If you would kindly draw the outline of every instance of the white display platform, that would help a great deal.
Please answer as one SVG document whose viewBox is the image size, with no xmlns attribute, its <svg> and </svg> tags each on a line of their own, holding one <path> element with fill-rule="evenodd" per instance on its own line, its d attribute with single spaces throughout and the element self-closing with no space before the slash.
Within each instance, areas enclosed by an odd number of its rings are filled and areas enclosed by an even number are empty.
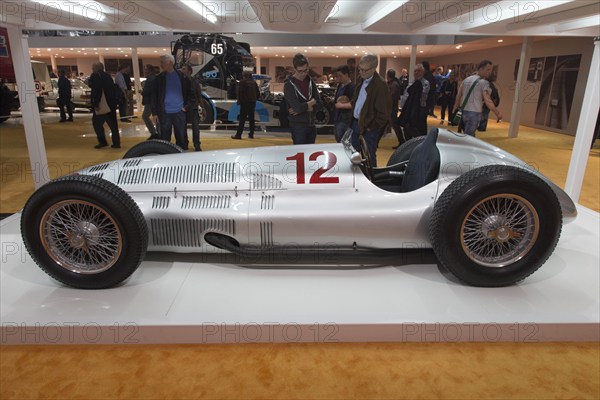
<svg viewBox="0 0 600 400">
<path fill-rule="evenodd" d="M 322 266 L 252 267 L 218 262 L 218 255 L 210 262 L 193 262 L 203 257 L 198 255 L 149 254 L 134 275 L 120 287 L 104 290 L 76 290 L 57 283 L 36 266 L 24 248 L 19 231 L 19 213 L 1 222 L 0 320 L 2 344 L 93 343 L 206 343 L 379 341 L 398 342 L 420 341 L 433 342 L 501 341 L 520 342 L 556 341 L 600 341 L 600 218 L 598 213 L 579 206 L 579 215 L 575 222 L 565 225 L 556 251 L 541 269 L 520 284 L 504 288 L 473 288 L 446 279 L 435 265 L 382 266 L 365 268 L 346 268 Z"/>
</svg>

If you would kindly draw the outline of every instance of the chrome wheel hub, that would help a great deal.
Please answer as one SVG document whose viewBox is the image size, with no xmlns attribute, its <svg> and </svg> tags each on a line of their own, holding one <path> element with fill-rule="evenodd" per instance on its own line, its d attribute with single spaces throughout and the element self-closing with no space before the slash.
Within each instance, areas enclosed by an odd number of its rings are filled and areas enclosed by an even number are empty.
<svg viewBox="0 0 600 400">
<path fill-rule="evenodd" d="M 461 245 L 466 255 L 477 264 L 488 267 L 503 267 L 511 264 L 521 259 L 531 250 L 537 239 L 539 232 L 539 216 L 531 203 L 522 197 L 510 194 L 499 194 L 485 199 L 474 206 L 465 216 L 461 229 Z"/>
<path fill-rule="evenodd" d="M 123 241 L 119 227 L 113 218 L 102 208 L 92 203 L 79 200 L 66 200 L 55 204 L 46 211 L 42 217 L 40 225 L 40 236 L 44 247 L 48 255 L 59 265 L 72 272 L 84 274 L 96 274 L 111 268 L 116 262 L 121 254 Z"/>
</svg>

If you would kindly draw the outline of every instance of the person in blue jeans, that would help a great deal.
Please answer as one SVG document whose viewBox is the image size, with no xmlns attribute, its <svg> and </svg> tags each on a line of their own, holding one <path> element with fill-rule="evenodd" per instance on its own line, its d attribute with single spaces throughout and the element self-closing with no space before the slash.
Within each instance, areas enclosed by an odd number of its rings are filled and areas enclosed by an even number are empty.
<svg viewBox="0 0 600 400">
<path fill-rule="evenodd" d="M 466 103 L 463 109 L 461 123 L 464 124 L 464 131 L 466 135 L 475 136 L 477 128 L 481 120 L 483 104 L 485 103 L 490 110 L 495 113 L 498 120 L 502 120 L 502 114 L 494 104 L 491 98 L 491 88 L 487 80 L 491 74 L 493 69 L 492 61 L 484 60 L 479 64 L 477 73 L 464 79 L 458 91 L 454 106 L 455 111 L 467 99 Z M 469 96 L 470 88 L 474 88 Z"/>
<path fill-rule="evenodd" d="M 378 64 L 377 56 L 370 54 L 366 54 L 360 59 L 358 67 L 360 78 L 356 85 L 353 98 L 351 102 L 353 113 L 353 121 L 351 126 L 353 131 L 352 142 L 353 147 L 357 150 L 361 150 L 361 146 L 359 136 L 362 135 L 366 142 L 370 154 L 371 162 L 373 167 L 377 166 L 376 154 L 377 146 L 387 124 L 388 124 L 391 111 L 391 98 L 387 83 L 376 71 Z"/>
<path fill-rule="evenodd" d="M 349 103 L 354 93 L 355 86 L 350 77 L 350 68 L 345 64 L 338 67 L 334 72 L 337 85 L 336 91 L 334 99 L 335 106 L 333 118 L 334 126 L 334 133 L 337 142 L 340 142 L 347 129 L 350 128 L 352 121 L 352 111 Z"/>
<path fill-rule="evenodd" d="M 185 76 L 182 72 L 174 69 L 174 57 L 169 54 L 164 54 L 160 56 L 160 67 L 162 71 L 155 79 L 152 108 L 152 113 L 155 117 L 155 123 L 160 122 L 160 130 L 161 138 L 167 141 L 171 140 L 172 132 L 175 136 L 176 144 L 186 151 L 188 146 L 186 119 L 186 112 L 194 105 L 194 93 L 191 80 Z"/>
<path fill-rule="evenodd" d="M 292 139 L 294 144 L 314 144 L 315 142 L 317 133 L 315 121 L 315 113 L 324 106 L 323 105 L 319 92 L 315 83 L 309 75 L 310 69 L 308 59 L 302 54 L 299 53 L 294 56 L 292 62 L 295 73 L 286 79 L 284 85 L 284 99 L 288 106 L 289 122 Z"/>
</svg>

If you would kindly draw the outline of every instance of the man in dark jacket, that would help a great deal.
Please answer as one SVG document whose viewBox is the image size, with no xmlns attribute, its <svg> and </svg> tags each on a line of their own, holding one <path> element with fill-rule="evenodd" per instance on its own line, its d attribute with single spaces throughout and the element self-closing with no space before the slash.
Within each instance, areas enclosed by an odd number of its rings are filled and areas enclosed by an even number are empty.
<svg viewBox="0 0 600 400">
<path fill-rule="evenodd" d="M 337 84 L 336 92 L 334 98 L 335 108 L 333 117 L 335 138 L 337 142 L 340 142 L 347 129 L 349 129 L 352 123 L 352 111 L 351 107 L 347 107 L 354 94 L 355 86 L 350 77 L 350 68 L 345 64 L 340 66 L 334 71 Z"/>
<path fill-rule="evenodd" d="M 66 77 L 66 73 L 62 68 L 59 72 L 58 87 L 58 97 L 57 104 L 60 110 L 60 122 L 73 121 L 72 91 L 71 93 L 72 86 L 70 80 Z M 68 120 L 66 115 L 68 114 Z"/>
<path fill-rule="evenodd" d="M 436 93 L 437 89 L 437 85 L 436 80 L 433 74 L 430 69 L 430 65 L 428 61 L 423 61 L 422 65 L 424 69 L 424 74 L 423 78 L 429 82 L 430 89 L 428 94 L 426 108 L 427 106 L 427 114 L 432 117 L 436 118 L 438 117 L 434 114 L 434 110 L 437 100 Z"/>
<path fill-rule="evenodd" d="M 165 140 L 170 141 L 173 132 L 175 136 L 176 144 L 187 151 L 187 138 L 186 115 L 187 110 L 193 106 L 194 100 L 194 95 L 191 82 L 182 72 L 174 69 L 174 57 L 169 54 L 164 54 L 160 56 L 160 66 L 162 71 L 156 78 L 154 87 L 152 111 L 156 122 L 160 121 L 160 127 L 161 137 Z"/>
<path fill-rule="evenodd" d="M 191 82 L 194 101 L 187 110 L 186 115 L 187 122 L 191 124 L 192 128 L 192 137 L 195 151 L 201 151 L 200 133 L 199 122 L 200 124 L 200 119 L 198 107 L 202 96 L 202 89 L 200 83 L 192 75 L 193 69 L 188 63 L 182 66 L 181 70 L 184 74 Z M 186 134 L 186 147 L 187 145 L 187 136 Z"/>
<path fill-rule="evenodd" d="M 317 132 L 315 122 L 316 117 L 315 112 L 324 106 L 315 83 L 309 75 L 310 68 L 307 58 L 302 54 L 298 53 L 294 57 L 292 62 L 295 73 L 286 79 L 284 85 L 284 97 L 285 101 L 289 107 L 289 122 L 292 138 L 294 144 L 314 144 L 316 139 Z"/>
<path fill-rule="evenodd" d="M 400 101 L 402 110 L 399 119 L 399 124 L 403 129 L 404 140 L 408 140 L 416 136 L 427 135 L 427 101 L 430 90 L 429 81 L 424 78 L 425 70 L 422 64 L 416 64 L 414 72 L 414 81 L 409 86 L 406 91 L 402 96 Z"/>
<path fill-rule="evenodd" d="M 89 80 L 92 93 L 91 92 L 93 110 L 92 123 L 99 142 L 94 148 L 100 148 L 108 146 L 105 135 L 104 124 L 106 122 L 111 130 L 112 136 L 112 148 L 120 148 L 120 138 L 117 121 L 116 110 L 118 106 L 118 102 L 116 94 L 117 89 L 111 76 L 104 72 L 104 64 L 97 62 L 92 65 L 93 72 Z M 109 109 L 107 113 L 103 113 L 100 106 L 103 94 Z"/>
<path fill-rule="evenodd" d="M 391 105 L 391 100 L 389 90 L 387 84 L 376 71 L 378 64 L 377 56 L 370 54 L 366 54 L 360 59 L 358 69 L 361 79 L 357 82 L 353 98 L 351 102 L 352 106 L 354 119 L 352 125 L 353 133 L 352 140 L 352 144 L 355 149 L 360 150 L 361 148 L 359 136 L 363 136 L 369 148 L 370 159 L 373 167 L 377 167 L 376 152 L 379 141 L 389 120 Z"/>
<path fill-rule="evenodd" d="M 156 76 L 154 72 L 154 65 L 146 64 L 144 71 L 146 78 L 143 88 L 142 93 L 142 99 L 143 111 L 142 118 L 147 128 L 150 133 L 150 137 L 147 139 L 158 139 L 159 137 L 158 132 L 155 125 L 153 121 L 150 117 L 152 114 L 152 102 L 154 87 L 154 83 Z"/>
<path fill-rule="evenodd" d="M 255 121 L 254 117 L 257 99 L 261 95 L 257 83 L 252 78 L 252 74 L 248 71 L 244 71 L 242 75 L 242 79 L 237 86 L 237 102 L 240 106 L 238 130 L 235 135 L 231 136 L 232 139 L 241 139 L 243 129 L 247 119 L 249 122 L 249 132 L 248 137 L 253 139 L 255 128 Z"/>
</svg>

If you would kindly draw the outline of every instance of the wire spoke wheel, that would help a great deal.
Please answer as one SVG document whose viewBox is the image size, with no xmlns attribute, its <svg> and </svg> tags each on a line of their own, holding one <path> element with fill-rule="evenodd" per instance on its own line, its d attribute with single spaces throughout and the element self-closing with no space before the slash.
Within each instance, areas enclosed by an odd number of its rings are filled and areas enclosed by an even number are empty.
<svg viewBox="0 0 600 400">
<path fill-rule="evenodd" d="M 65 200 L 57 203 L 48 209 L 41 218 L 40 231 L 40 238 L 47 254 L 59 265 L 72 272 L 82 274 L 96 274 L 110 269 L 117 261 L 121 255 L 123 244 L 123 239 L 120 228 L 114 219 L 103 209 L 93 203 L 81 200 Z"/>
<path fill-rule="evenodd" d="M 463 221 L 461 232 L 461 242 L 464 252 L 477 264 L 488 267 L 503 267 L 519 260 L 525 256 L 536 242 L 539 232 L 539 217 L 534 207 L 522 197 L 508 194 L 500 194 L 483 199 L 469 211 Z"/>
</svg>

